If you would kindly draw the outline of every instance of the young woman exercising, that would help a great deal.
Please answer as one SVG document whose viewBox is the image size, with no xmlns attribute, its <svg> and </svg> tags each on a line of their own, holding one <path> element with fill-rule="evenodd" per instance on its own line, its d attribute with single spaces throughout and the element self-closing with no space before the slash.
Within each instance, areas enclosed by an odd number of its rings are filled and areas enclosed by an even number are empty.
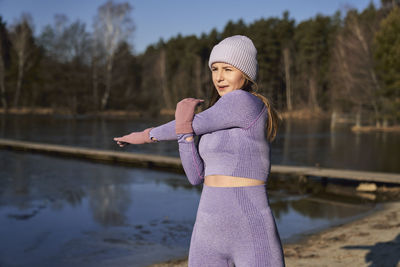
<svg viewBox="0 0 400 267">
<path fill-rule="evenodd" d="M 169 140 L 178 140 L 181 162 L 189 181 L 194 185 L 204 183 L 189 250 L 189 266 L 197 267 L 201 266 L 272 267 L 285 266 L 281 243 L 273 215 L 270 208 L 266 188 L 266 184 L 270 171 L 270 144 L 276 136 L 278 116 L 265 97 L 255 92 L 258 65 L 256 57 L 257 52 L 252 41 L 244 36 L 236 35 L 224 39 L 212 49 L 209 61 L 213 81 L 217 94 L 210 107 L 202 112 L 195 114 L 195 108 L 204 100 L 191 98 L 184 99 L 177 104 L 174 120 L 163 125 L 114 139 L 121 146 L 128 144 L 141 144 Z M 198 148 L 193 140 L 195 135 L 200 137 Z"/>
</svg>

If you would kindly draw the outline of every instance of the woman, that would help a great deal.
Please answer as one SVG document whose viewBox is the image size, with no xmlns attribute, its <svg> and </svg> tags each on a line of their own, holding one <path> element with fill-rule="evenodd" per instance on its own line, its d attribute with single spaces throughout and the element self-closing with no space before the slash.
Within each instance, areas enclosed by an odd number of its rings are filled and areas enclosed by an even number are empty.
<svg viewBox="0 0 400 267">
<path fill-rule="evenodd" d="M 242 267 L 264 266 L 275 267 L 284 266 L 284 261 L 281 243 L 269 204 L 266 192 L 266 183 L 270 170 L 270 142 L 275 138 L 277 127 L 277 116 L 267 99 L 253 91 L 258 67 L 256 58 L 257 52 L 251 40 L 244 36 L 236 35 L 223 40 L 213 48 L 209 61 L 213 81 L 218 96 L 209 108 L 195 115 L 195 107 L 204 100 L 190 98 L 184 99 L 177 104 L 175 120 L 155 128 L 149 128 L 141 132 L 135 132 L 123 137 L 114 139 L 121 147 L 128 143 L 137 144 L 149 143 L 167 140 L 178 140 L 181 161 L 189 181 L 194 185 L 204 183 L 189 250 L 189 266 L 231 266 Z M 199 146 L 195 146 L 194 135 L 200 136 Z"/>
</svg>

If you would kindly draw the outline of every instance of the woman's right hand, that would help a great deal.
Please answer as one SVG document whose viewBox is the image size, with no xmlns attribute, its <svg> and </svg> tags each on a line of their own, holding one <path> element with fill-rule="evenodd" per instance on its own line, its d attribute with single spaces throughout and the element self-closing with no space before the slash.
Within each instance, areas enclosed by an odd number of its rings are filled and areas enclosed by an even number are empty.
<svg viewBox="0 0 400 267">
<path fill-rule="evenodd" d="M 157 141 L 155 140 L 151 140 L 149 134 L 149 133 L 153 127 L 151 128 L 149 128 L 141 132 L 133 132 L 127 135 L 120 137 L 115 137 L 114 139 L 120 147 L 123 147 L 129 144 L 138 144 L 153 143 Z"/>
<path fill-rule="evenodd" d="M 185 98 L 178 103 L 176 109 L 175 114 L 176 130 L 176 134 L 180 134 L 191 133 L 193 132 L 192 123 L 194 117 L 195 109 L 200 103 L 201 103 L 205 101 L 201 99 L 189 98 Z"/>
</svg>

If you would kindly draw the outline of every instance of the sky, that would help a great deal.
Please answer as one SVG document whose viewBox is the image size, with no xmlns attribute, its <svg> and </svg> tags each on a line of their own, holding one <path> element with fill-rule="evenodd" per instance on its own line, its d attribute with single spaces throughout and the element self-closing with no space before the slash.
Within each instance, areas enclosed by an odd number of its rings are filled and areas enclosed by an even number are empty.
<svg viewBox="0 0 400 267">
<path fill-rule="evenodd" d="M 247 25 L 261 18 L 282 17 L 283 12 L 287 10 L 291 19 L 295 19 L 296 23 L 315 17 L 317 14 L 332 15 L 338 10 L 344 12 L 348 6 L 362 11 L 372 2 L 379 8 L 381 0 L 248 0 L 244 1 L 228 0 L 114 0 L 115 3 L 129 2 L 133 9 L 131 14 L 136 28 L 130 41 L 136 54 L 144 52 L 147 46 L 157 43 L 161 38 L 165 41 L 180 34 L 184 36 L 193 35 L 199 36 L 203 33 L 208 33 L 214 28 L 221 32 L 229 20 L 236 22 L 241 18 Z M 85 23 L 88 31 L 92 30 L 93 19 L 97 12 L 98 7 L 104 4 L 106 0 L 6 0 L 0 0 L 0 14 L 9 26 L 24 13 L 31 13 L 35 27 L 35 34 L 39 35 L 45 25 L 53 24 L 55 14 L 65 14 L 69 19 L 69 23 L 78 20 Z"/>
</svg>

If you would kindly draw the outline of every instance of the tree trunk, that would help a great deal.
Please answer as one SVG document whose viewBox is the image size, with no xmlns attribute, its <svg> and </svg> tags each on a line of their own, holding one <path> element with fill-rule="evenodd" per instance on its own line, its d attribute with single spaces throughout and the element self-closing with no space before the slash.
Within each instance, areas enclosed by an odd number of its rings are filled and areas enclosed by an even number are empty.
<svg viewBox="0 0 400 267">
<path fill-rule="evenodd" d="M 14 98 L 14 107 L 17 107 L 19 103 L 19 100 L 21 92 L 22 83 L 24 72 L 24 55 L 23 50 L 20 54 L 19 52 L 18 65 L 18 70 L 17 85 Z"/>
<path fill-rule="evenodd" d="M 164 99 L 165 107 L 163 108 L 169 109 L 173 109 L 173 104 L 171 100 L 171 96 L 169 91 L 167 87 L 167 83 L 166 64 L 166 57 L 164 48 L 161 52 L 160 57 L 160 61 L 159 59 L 160 65 L 160 79 L 162 94 Z"/>
<path fill-rule="evenodd" d="M 389 120 L 386 118 L 383 119 L 382 127 L 388 127 L 389 125 Z"/>
<path fill-rule="evenodd" d="M 319 107 L 317 99 L 317 82 L 315 76 L 316 75 L 311 74 L 308 81 L 309 83 L 309 100 L 308 98 L 309 107 L 311 107 L 312 111 L 318 111 L 319 109 Z"/>
<path fill-rule="evenodd" d="M 291 150 L 291 145 L 292 145 L 290 141 L 291 141 L 292 127 L 292 121 L 289 119 L 284 119 L 285 127 L 283 142 L 283 156 L 282 154 L 284 164 L 290 162 Z"/>
<path fill-rule="evenodd" d="M 196 56 L 195 65 L 195 81 L 196 87 L 195 85 L 196 91 L 195 96 L 196 98 L 200 98 L 204 97 L 202 95 L 202 73 L 201 58 L 198 56 Z"/>
<path fill-rule="evenodd" d="M 5 79 L 4 75 L 5 71 L 5 67 L 4 64 L 3 59 L 1 56 L 1 52 L 0 55 L 0 87 L 1 103 L 3 108 L 6 109 L 7 109 L 8 105 L 7 104 L 6 96 L 6 92 L 4 80 Z M 1 42 L 0 44 L 0 53 L 1 51 Z"/>
<path fill-rule="evenodd" d="M 93 101 L 95 108 L 96 112 L 98 110 L 99 104 L 98 84 L 98 76 L 97 63 L 97 59 L 95 58 L 93 58 L 92 67 L 92 73 L 93 97 Z"/>
<path fill-rule="evenodd" d="M 337 111 L 335 110 L 333 110 L 331 114 L 331 116 L 330 129 L 333 130 L 335 129 L 337 121 Z"/>
<path fill-rule="evenodd" d="M 286 47 L 283 52 L 284 58 L 285 73 L 286 89 L 286 99 L 287 107 L 288 111 L 291 111 L 293 109 L 292 104 L 291 89 L 292 91 L 291 85 L 290 66 L 291 65 L 290 58 L 290 51 L 288 47 Z"/>
<path fill-rule="evenodd" d="M 376 127 L 380 127 L 380 123 L 379 120 L 380 116 L 378 107 L 377 103 L 373 102 L 372 104 L 374 111 L 375 121 L 375 125 Z"/>
<path fill-rule="evenodd" d="M 101 110 L 104 110 L 106 107 L 107 106 L 111 90 L 112 75 L 113 63 L 113 55 L 110 55 L 107 61 L 106 72 L 106 86 L 105 91 L 102 98 L 101 103 Z"/>
<path fill-rule="evenodd" d="M 362 123 L 362 105 L 360 104 L 357 109 L 356 116 L 355 126 L 357 127 L 361 127 Z"/>
</svg>

